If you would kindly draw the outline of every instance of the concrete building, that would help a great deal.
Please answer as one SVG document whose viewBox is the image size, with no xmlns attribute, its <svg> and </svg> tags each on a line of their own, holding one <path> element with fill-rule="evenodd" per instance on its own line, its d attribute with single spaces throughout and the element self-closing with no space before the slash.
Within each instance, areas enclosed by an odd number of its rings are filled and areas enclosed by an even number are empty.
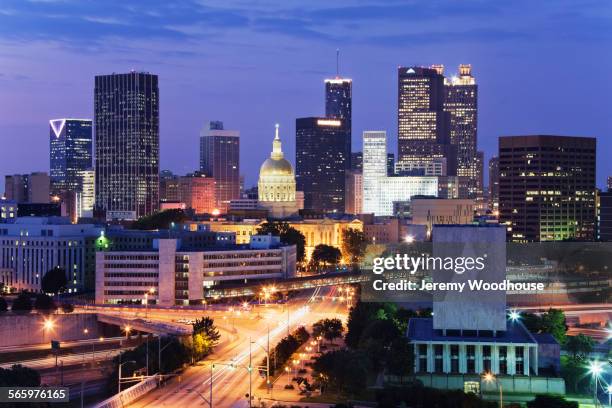
<svg viewBox="0 0 612 408">
<path fill-rule="evenodd" d="M 20 290 L 40 291 L 42 278 L 51 268 L 60 267 L 65 269 L 68 282 L 68 292 L 80 292 L 86 289 L 92 289 L 94 269 L 93 255 L 95 251 L 94 242 L 101 234 L 102 228 L 89 224 L 71 224 L 67 218 L 52 217 L 48 218 L 36 217 L 19 218 L 12 224 L 0 224 L 0 268 L 3 272 L 0 277 L 5 285 Z"/>
<path fill-rule="evenodd" d="M 205 175 L 199 172 L 179 177 L 179 201 L 185 204 L 186 209 L 191 209 L 197 214 L 212 214 L 218 211 L 216 196 L 216 182 L 214 178 Z"/>
<path fill-rule="evenodd" d="M 362 173 L 357 171 L 352 170 L 346 172 L 345 193 L 345 213 L 354 215 L 363 213 L 362 203 L 363 205 L 363 180 Z"/>
<path fill-rule="evenodd" d="M 543 135 L 531 135 L 529 136 L 507 136 L 499 138 L 499 192 L 500 222 L 507 225 L 509 239 L 516 242 L 560 241 L 568 239 L 591 241 L 595 239 L 596 211 L 595 207 L 596 179 L 596 138 Z"/>
<path fill-rule="evenodd" d="M 411 318 L 406 335 L 414 346 L 415 360 L 414 371 L 419 379 L 423 378 L 428 385 L 443 388 L 460 389 L 479 393 L 484 385 L 480 377 L 484 373 L 490 373 L 496 376 L 498 381 L 519 381 L 520 385 L 514 384 L 508 387 L 512 390 L 528 392 L 535 388 L 540 380 L 529 378 L 537 375 L 550 361 L 540 357 L 550 346 L 550 337 L 539 339 L 528 331 L 519 319 L 507 319 L 505 292 L 490 293 L 479 291 L 460 293 L 451 290 L 435 292 L 434 297 L 434 318 Z M 455 282 L 478 278 L 490 282 L 499 282 L 505 278 L 506 263 L 505 244 L 505 228 L 501 226 L 435 226 L 433 232 L 434 256 L 483 256 L 486 252 L 486 273 L 482 274 L 475 270 L 466 271 L 460 275 L 445 270 L 433 273 L 433 282 Z M 550 379 L 555 393 L 564 392 L 563 380 Z"/>
<path fill-rule="evenodd" d="M 489 195 L 489 209 L 495 217 L 499 215 L 499 157 L 492 157 L 489 161 L 489 183 L 488 187 Z"/>
<path fill-rule="evenodd" d="M 35 172 L 28 174 L 23 174 L 9 175 L 5 176 L 5 198 L 9 200 L 13 200 L 19 203 L 50 203 L 50 178 L 47 172 Z"/>
<path fill-rule="evenodd" d="M 447 224 L 464 225 L 473 223 L 476 206 L 475 201 L 471 199 L 447 199 L 431 197 L 412 197 L 410 208 L 411 210 L 412 224 L 425 225 L 429 234 L 431 233 L 433 226 L 437 224 Z"/>
<path fill-rule="evenodd" d="M 204 298 L 205 289 L 228 283 L 255 281 L 267 279 L 285 279 L 295 276 L 296 268 L 296 255 L 295 246 L 283 246 L 276 237 L 266 236 L 252 236 L 249 245 L 244 246 L 230 245 L 221 245 L 202 250 L 192 250 L 184 247 L 180 239 L 156 239 L 152 249 L 137 251 L 118 251 L 98 252 L 96 258 L 96 304 L 143 304 L 146 294 L 148 302 L 164 306 L 200 304 Z"/>
<path fill-rule="evenodd" d="M 598 199 L 599 197 L 598 216 L 598 240 L 607 242 L 612 241 L 612 191 L 600 193 Z"/>
<path fill-rule="evenodd" d="M 17 202 L 13 200 L 9 200 L 5 198 L 0 198 L 0 223 L 11 223 L 15 221 L 17 217 L 18 207 Z"/>
</svg>

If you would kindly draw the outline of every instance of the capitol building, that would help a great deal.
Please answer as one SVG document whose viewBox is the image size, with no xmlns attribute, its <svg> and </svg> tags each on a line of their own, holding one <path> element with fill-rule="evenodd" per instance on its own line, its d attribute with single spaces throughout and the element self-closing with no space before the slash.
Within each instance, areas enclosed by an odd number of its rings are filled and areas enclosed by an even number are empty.
<svg viewBox="0 0 612 408">
<path fill-rule="evenodd" d="M 299 210 L 303 207 L 303 201 L 296 197 L 296 183 L 294 170 L 290 162 L 284 158 L 279 133 L 279 125 L 276 123 L 275 136 L 273 142 L 273 149 L 269 158 L 265 160 L 260 169 L 258 185 L 258 195 L 259 207 L 266 209 L 270 218 L 286 218 L 297 214 Z"/>
</svg>

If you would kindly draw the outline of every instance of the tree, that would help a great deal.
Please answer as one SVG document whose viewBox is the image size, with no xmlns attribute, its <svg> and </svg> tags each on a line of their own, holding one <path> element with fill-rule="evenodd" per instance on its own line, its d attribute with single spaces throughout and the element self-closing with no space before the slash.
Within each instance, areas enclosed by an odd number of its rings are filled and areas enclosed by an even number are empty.
<svg viewBox="0 0 612 408">
<path fill-rule="evenodd" d="M 0 297 L 0 313 L 2 312 L 6 312 L 8 309 L 8 305 L 4 297 Z"/>
<path fill-rule="evenodd" d="M 583 334 L 579 334 L 576 336 L 567 336 L 566 338 L 565 349 L 571 354 L 573 358 L 583 358 L 587 356 L 593 349 L 595 342 L 592 338 Z"/>
<path fill-rule="evenodd" d="M 317 358 L 313 364 L 313 368 L 315 375 L 323 390 L 327 387 L 340 392 L 347 392 L 353 395 L 361 393 L 365 389 L 368 375 L 368 359 L 360 351 L 342 350 L 338 350 L 326 353 Z"/>
<path fill-rule="evenodd" d="M 74 311 L 74 307 L 72 304 L 66 303 L 62 303 L 61 306 L 62 311 L 65 313 L 71 313 Z"/>
<path fill-rule="evenodd" d="M 263 223 L 257 230 L 257 234 L 262 235 L 267 235 L 269 234 L 280 237 L 281 242 L 288 245 L 296 245 L 296 258 L 298 263 L 302 263 L 305 258 L 305 251 L 306 241 L 304 235 L 296 229 L 290 226 L 287 222 L 274 221 Z"/>
<path fill-rule="evenodd" d="M 535 399 L 531 401 L 527 402 L 527 407 L 530 408 L 578 408 L 579 406 L 578 402 L 565 400 L 563 397 L 559 396 L 541 395 L 537 395 Z"/>
<path fill-rule="evenodd" d="M 21 365 L 17 364 L 8 369 L 0 368 L 0 387 L 36 387 L 40 386 L 40 375 L 37 371 Z"/>
<path fill-rule="evenodd" d="M 367 245 L 365 234 L 361 231 L 351 228 L 349 228 L 342 231 L 342 253 L 355 268 L 360 261 L 361 261 L 365 253 Z"/>
<path fill-rule="evenodd" d="M 17 312 L 30 312 L 32 309 L 32 303 L 30 295 L 22 291 L 17 297 L 12 304 L 11 310 Z"/>
<path fill-rule="evenodd" d="M 565 316 L 563 311 L 551 308 L 540 316 L 532 314 L 525 314 L 523 317 L 523 321 L 525 325 L 531 332 L 538 333 L 546 333 L 551 334 L 561 345 L 565 344 L 567 328 Z"/>
<path fill-rule="evenodd" d="M 41 281 L 41 288 L 44 293 L 50 293 L 57 294 L 63 291 L 66 287 L 67 283 L 66 272 L 64 268 L 57 266 L 47 272 L 43 277 Z"/>
<path fill-rule="evenodd" d="M 321 336 L 327 340 L 332 343 L 334 339 L 341 337 L 344 329 L 341 320 L 336 318 L 330 319 L 323 319 L 313 324 L 313 336 L 317 337 Z"/>
<path fill-rule="evenodd" d="M 57 307 L 53 299 L 44 293 L 40 293 L 35 296 L 34 308 L 38 311 L 47 312 L 51 312 L 56 311 Z"/>
<path fill-rule="evenodd" d="M 169 229 L 175 225 L 185 222 L 189 218 L 182 209 L 169 209 L 152 214 L 141 218 L 131 224 L 130 228 L 140 230 L 148 230 Z"/>
<path fill-rule="evenodd" d="M 320 244 L 315 247 L 313 252 L 311 256 L 311 260 L 310 262 L 313 269 L 319 270 L 322 264 L 325 267 L 329 265 L 336 265 L 340 263 L 341 257 L 341 253 L 339 249 L 335 247 L 328 245 L 324 244 Z"/>
<path fill-rule="evenodd" d="M 211 353 L 213 349 L 218 343 L 221 336 L 218 330 L 214 324 L 214 320 L 209 317 L 204 317 L 200 319 L 197 319 L 193 324 L 192 344 L 194 357 L 197 359 L 201 359 Z"/>
</svg>

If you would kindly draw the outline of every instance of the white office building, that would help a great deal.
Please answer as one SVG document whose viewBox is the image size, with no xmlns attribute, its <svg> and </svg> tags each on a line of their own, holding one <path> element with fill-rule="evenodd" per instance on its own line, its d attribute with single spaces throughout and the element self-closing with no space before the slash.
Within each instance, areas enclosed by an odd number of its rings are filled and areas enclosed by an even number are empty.
<svg viewBox="0 0 612 408">
<path fill-rule="evenodd" d="M 16 219 L 15 223 L 9 224 L 0 224 L 0 282 L 17 290 L 39 291 L 41 287 L 41 280 L 45 273 L 55 267 L 60 267 L 65 269 L 67 276 L 69 293 L 81 291 L 89 280 L 93 281 L 93 262 L 90 262 L 93 255 L 95 238 L 101 234 L 102 228 L 89 224 L 71 224 L 68 218 L 58 217 L 23 217 Z"/>
<path fill-rule="evenodd" d="M 378 209 L 379 184 L 379 179 L 387 177 L 387 140 L 385 131 L 365 131 L 363 134 L 363 161 L 362 165 L 363 201 L 362 209 L 363 213 L 376 213 Z"/>
</svg>

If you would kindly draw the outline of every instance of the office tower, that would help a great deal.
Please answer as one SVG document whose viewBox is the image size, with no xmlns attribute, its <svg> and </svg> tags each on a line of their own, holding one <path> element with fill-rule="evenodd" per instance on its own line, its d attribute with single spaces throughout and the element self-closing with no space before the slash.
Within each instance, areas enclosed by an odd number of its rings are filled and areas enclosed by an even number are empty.
<svg viewBox="0 0 612 408">
<path fill-rule="evenodd" d="M 92 168 L 81 172 L 81 179 L 82 183 L 81 187 L 81 191 L 76 193 L 77 213 L 77 218 L 86 217 L 92 217 L 95 204 L 95 172 Z"/>
<path fill-rule="evenodd" d="M 96 76 L 94 94 L 95 130 L 95 169 L 96 207 L 107 212 L 107 218 L 135 219 L 153 213 L 159 209 L 159 92 L 157 75 L 139 72 Z"/>
<path fill-rule="evenodd" d="M 352 152 L 351 155 L 351 170 L 361 172 L 362 170 L 363 153 L 361 152 Z"/>
<path fill-rule="evenodd" d="M 169 170 L 163 170 L 160 174 L 160 202 L 176 202 L 180 201 L 180 188 L 179 177 L 175 175 Z"/>
<path fill-rule="evenodd" d="M 296 174 L 297 190 L 304 192 L 305 208 L 319 211 L 340 213 L 344 211 L 345 181 L 345 171 L 349 169 L 351 151 L 350 134 L 342 119 L 332 119 L 316 117 L 309 117 L 296 119 Z"/>
<path fill-rule="evenodd" d="M 600 193 L 599 198 L 598 218 L 599 222 L 598 229 L 598 239 L 601 241 L 605 241 L 607 242 L 612 241 L 612 191 Z"/>
<path fill-rule="evenodd" d="M 83 183 L 83 173 L 93 167 L 92 150 L 92 121 L 88 119 L 50 119 L 50 168 L 51 194 L 59 196 L 66 192 L 81 192 Z"/>
<path fill-rule="evenodd" d="M 554 241 L 567 239 L 584 240 L 593 240 L 595 235 L 595 196 L 596 138 L 541 135 L 509 136 L 499 138 L 499 196 L 500 222 L 507 224 L 509 240 L 523 242 Z"/>
<path fill-rule="evenodd" d="M 456 147 L 450 144 L 449 130 L 450 114 L 444 110 L 445 91 L 444 78 L 436 69 L 417 67 L 399 67 L 398 72 L 398 154 L 397 163 L 411 163 L 415 166 L 427 167 L 432 160 L 438 158 L 446 158 L 448 175 L 456 175 Z"/>
<path fill-rule="evenodd" d="M 467 179 L 465 198 L 478 198 L 482 193 L 482 186 L 479 180 L 482 175 L 481 166 L 477 151 L 477 116 L 478 86 L 471 72 L 471 65 L 462 63 L 459 67 L 459 75 L 444 79 L 445 89 L 444 110 L 449 113 L 449 131 L 450 143 L 457 147 L 457 176 Z M 439 72 L 443 73 L 443 67 L 439 66 Z"/>
<path fill-rule="evenodd" d="M 608 191 L 612 191 L 612 176 L 608 176 L 607 179 L 607 187 Z"/>
<path fill-rule="evenodd" d="M 387 165 L 386 161 L 387 153 L 387 139 L 385 131 L 365 131 L 363 134 L 363 200 L 362 212 L 366 213 L 375 213 L 378 203 L 379 189 L 379 178 L 387 176 Z"/>
<path fill-rule="evenodd" d="M 217 203 L 215 195 L 215 181 L 212 177 L 208 177 L 200 172 L 196 172 L 179 178 L 179 183 L 180 201 L 185 204 L 186 208 L 193 209 L 196 214 L 212 214 L 217 207 Z"/>
<path fill-rule="evenodd" d="M 337 76 L 333 79 L 325 79 L 325 116 L 328 118 L 342 119 L 345 127 L 349 135 L 351 135 L 352 123 L 352 81 L 353 80 Z"/>
<path fill-rule="evenodd" d="M 49 203 L 50 199 L 50 176 L 45 172 L 36 172 L 29 174 L 23 174 L 9 175 L 5 176 L 5 199 L 12 200 L 18 203 Z"/>
<path fill-rule="evenodd" d="M 225 213 L 229 207 L 229 202 L 240 197 L 239 139 L 239 131 L 229 130 L 225 130 L 221 121 L 211 121 L 206 124 L 202 130 L 200 136 L 200 170 L 206 175 L 215 179 L 216 183 L 216 192 L 215 192 L 217 209 Z"/>
<path fill-rule="evenodd" d="M 346 187 L 345 192 L 345 214 L 362 214 L 363 194 L 363 180 L 362 173 L 359 171 L 350 170 L 346 172 L 346 179 L 345 183 Z"/>
<path fill-rule="evenodd" d="M 390 176 L 394 175 L 395 173 L 395 157 L 394 153 L 387 153 L 387 175 Z"/>
<path fill-rule="evenodd" d="M 499 214 L 499 157 L 492 157 L 489 161 L 488 167 L 489 171 L 488 185 L 489 197 L 489 209 L 493 215 L 498 216 Z"/>
</svg>

